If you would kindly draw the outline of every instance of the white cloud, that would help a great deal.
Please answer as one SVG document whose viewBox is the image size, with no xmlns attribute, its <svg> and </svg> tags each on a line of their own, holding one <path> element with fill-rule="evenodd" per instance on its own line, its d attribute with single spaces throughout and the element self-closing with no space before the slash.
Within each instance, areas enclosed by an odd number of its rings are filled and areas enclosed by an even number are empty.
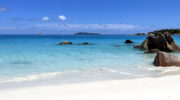
<svg viewBox="0 0 180 100">
<path fill-rule="evenodd" d="M 43 21 L 49 21 L 50 19 L 50 18 L 46 16 L 41 19 Z"/>
<path fill-rule="evenodd" d="M 62 15 L 61 15 L 57 18 L 60 20 L 66 20 L 67 19 L 66 16 Z"/>
<path fill-rule="evenodd" d="M 0 12 L 4 12 L 8 11 L 8 8 L 4 7 L 0 7 Z"/>
</svg>

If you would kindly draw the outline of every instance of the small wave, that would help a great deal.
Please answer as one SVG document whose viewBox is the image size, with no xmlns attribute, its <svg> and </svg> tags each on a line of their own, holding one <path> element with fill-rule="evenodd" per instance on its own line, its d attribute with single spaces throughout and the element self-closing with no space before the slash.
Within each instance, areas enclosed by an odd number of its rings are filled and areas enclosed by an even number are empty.
<svg viewBox="0 0 180 100">
<path fill-rule="evenodd" d="M 119 70 L 112 69 L 108 68 L 99 68 L 96 70 L 105 71 L 112 72 L 113 73 L 117 73 L 122 75 L 131 76 L 142 77 L 142 75 L 139 75 L 127 72 L 123 72 Z"/>
<path fill-rule="evenodd" d="M 180 71 L 180 68 L 176 67 L 169 67 L 167 68 L 161 72 L 161 74 L 165 74 L 169 73 L 174 72 Z M 176 73 L 174 73 L 174 74 L 175 74 Z"/>
<path fill-rule="evenodd" d="M 0 83 L 4 83 L 17 82 L 31 81 L 42 79 L 48 78 L 52 78 L 58 75 L 62 74 L 62 72 L 53 72 L 51 73 L 47 73 L 36 75 L 30 75 L 22 77 L 17 77 L 2 81 Z"/>
<path fill-rule="evenodd" d="M 73 71 L 61 72 L 53 72 L 38 74 L 23 76 L 19 76 L 8 78 L 10 79 L 5 78 L 0 80 L 0 83 L 4 83 L 17 82 L 32 81 L 43 79 L 47 79 L 57 77 L 59 75 L 65 74 L 68 73 L 77 73 L 80 71 L 76 70 L 71 70 Z"/>
<path fill-rule="evenodd" d="M 157 71 L 161 73 L 159 74 L 163 74 L 171 72 L 180 71 L 180 68 L 175 66 L 167 67 L 162 67 L 148 66 L 143 66 L 137 65 L 139 66 L 135 66 L 138 68 L 150 71 Z"/>
</svg>

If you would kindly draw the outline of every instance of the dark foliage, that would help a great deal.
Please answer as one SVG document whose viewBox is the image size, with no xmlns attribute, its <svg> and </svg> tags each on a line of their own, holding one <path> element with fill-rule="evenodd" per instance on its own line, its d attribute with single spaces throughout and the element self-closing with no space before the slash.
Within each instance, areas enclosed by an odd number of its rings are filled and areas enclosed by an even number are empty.
<svg viewBox="0 0 180 100">
<path fill-rule="evenodd" d="M 168 32 L 172 35 L 180 35 L 180 29 L 161 29 L 163 30 L 158 30 L 153 32 L 160 32 L 161 33 Z"/>
</svg>

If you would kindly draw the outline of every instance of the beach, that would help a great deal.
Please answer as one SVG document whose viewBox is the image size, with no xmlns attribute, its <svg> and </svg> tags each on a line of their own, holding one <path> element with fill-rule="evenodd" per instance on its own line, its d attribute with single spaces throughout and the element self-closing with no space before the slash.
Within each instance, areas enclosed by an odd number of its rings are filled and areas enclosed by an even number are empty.
<svg viewBox="0 0 180 100">
<path fill-rule="evenodd" d="M 0 100 L 180 100 L 180 24 L 179 20 L 180 16 L 179 9 L 180 0 L 93 0 L 0 0 Z"/>
<path fill-rule="evenodd" d="M 117 80 L 96 81 L 90 82 L 75 83 L 65 84 L 60 84 L 41 86 L 42 85 L 36 86 L 22 88 L 19 88 L 0 90 L 0 96 L 1 100 L 179 100 L 180 98 L 180 94 L 179 96 L 180 90 L 180 75 L 169 75 L 171 76 L 167 76 L 156 78 L 141 78 L 137 79 Z"/>
</svg>

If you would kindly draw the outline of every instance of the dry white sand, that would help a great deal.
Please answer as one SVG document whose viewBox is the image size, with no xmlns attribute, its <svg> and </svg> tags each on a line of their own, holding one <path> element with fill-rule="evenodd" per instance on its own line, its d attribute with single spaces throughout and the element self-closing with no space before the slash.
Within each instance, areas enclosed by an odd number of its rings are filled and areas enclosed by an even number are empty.
<svg viewBox="0 0 180 100">
<path fill-rule="evenodd" d="M 180 100 L 180 75 L 175 75 L 177 76 L 169 76 L 158 78 L 147 78 L 139 79 L 121 80 L 117 80 L 101 81 L 95 82 L 79 83 L 75 83 L 64 85 L 57 85 L 37 86 L 23 88 L 0 90 L 0 100 Z"/>
</svg>

